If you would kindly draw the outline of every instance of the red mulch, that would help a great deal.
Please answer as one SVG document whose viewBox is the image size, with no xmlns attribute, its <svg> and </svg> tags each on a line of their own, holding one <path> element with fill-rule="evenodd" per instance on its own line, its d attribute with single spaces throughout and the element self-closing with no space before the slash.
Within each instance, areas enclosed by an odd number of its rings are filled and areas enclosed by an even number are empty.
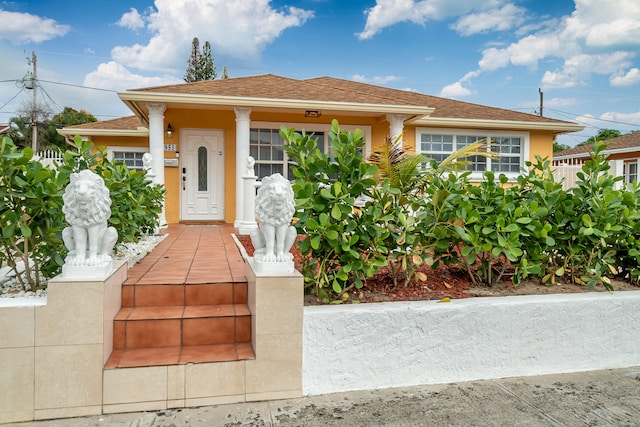
<svg viewBox="0 0 640 427">
<path fill-rule="evenodd" d="M 406 301 L 442 299 L 447 297 L 453 299 L 465 298 L 488 294 L 484 292 L 477 293 L 472 291 L 470 282 L 467 273 L 459 267 L 449 266 L 433 270 L 427 266 L 420 270 L 428 276 L 425 282 L 411 281 L 406 287 L 403 282 L 403 278 L 399 278 L 399 284 L 394 288 L 392 278 L 387 268 L 383 267 L 375 276 L 367 280 L 363 288 L 350 291 L 350 300 L 361 302 Z M 249 236 L 236 236 L 245 248 L 249 256 L 253 255 L 254 249 Z M 300 270 L 300 263 L 301 255 L 296 244 L 291 251 L 294 256 L 295 267 Z M 316 304 L 320 301 L 314 301 L 314 296 L 307 296 L 305 304 Z"/>
</svg>

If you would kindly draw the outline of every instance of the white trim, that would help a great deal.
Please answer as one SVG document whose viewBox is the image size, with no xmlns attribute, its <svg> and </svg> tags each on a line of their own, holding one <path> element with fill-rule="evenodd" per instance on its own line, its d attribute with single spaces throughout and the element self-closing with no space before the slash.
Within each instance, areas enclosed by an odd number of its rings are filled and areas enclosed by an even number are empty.
<svg viewBox="0 0 640 427">
<path fill-rule="evenodd" d="M 109 159 L 113 159 L 113 152 L 116 151 L 123 151 L 141 153 L 139 152 L 144 153 L 149 151 L 149 147 L 131 146 L 107 146 L 107 154 Z"/>
<path fill-rule="evenodd" d="M 520 156 L 520 170 L 526 167 L 525 162 L 530 160 L 530 133 L 521 131 L 503 131 L 487 129 L 449 129 L 425 127 L 416 127 L 415 132 L 415 149 L 416 153 L 421 153 L 421 140 L 420 135 L 424 133 L 444 135 L 479 136 L 484 136 L 488 138 L 493 137 L 517 137 L 522 138 L 522 144 Z M 510 179 L 515 179 L 521 173 L 495 171 L 496 175 L 503 174 Z M 483 177 L 483 172 L 474 172 L 470 175 L 472 180 L 481 180 Z M 453 149 L 455 152 L 455 142 Z"/>
<path fill-rule="evenodd" d="M 433 127 L 431 126 L 466 127 L 503 129 L 526 130 L 547 130 L 556 133 L 570 133 L 584 130 L 585 126 L 570 122 L 562 122 L 558 123 L 552 122 L 518 121 L 479 119 L 446 118 L 436 117 L 419 117 L 407 122 L 413 125 L 418 126 Z"/>
</svg>

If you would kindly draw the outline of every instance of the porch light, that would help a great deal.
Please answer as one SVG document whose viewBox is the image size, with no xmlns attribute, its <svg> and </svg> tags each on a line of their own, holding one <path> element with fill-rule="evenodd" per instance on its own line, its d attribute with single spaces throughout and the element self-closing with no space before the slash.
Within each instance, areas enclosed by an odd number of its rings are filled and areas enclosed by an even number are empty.
<svg viewBox="0 0 640 427">
<path fill-rule="evenodd" d="M 171 124 L 169 122 L 165 130 L 166 137 L 169 139 L 171 139 L 173 135 L 174 131 L 174 130 Z"/>
<path fill-rule="evenodd" d="M 318 118 L 323 114 L 318 110 L 306 110 L 305 113 L 305 117 Z"/>
</svg>

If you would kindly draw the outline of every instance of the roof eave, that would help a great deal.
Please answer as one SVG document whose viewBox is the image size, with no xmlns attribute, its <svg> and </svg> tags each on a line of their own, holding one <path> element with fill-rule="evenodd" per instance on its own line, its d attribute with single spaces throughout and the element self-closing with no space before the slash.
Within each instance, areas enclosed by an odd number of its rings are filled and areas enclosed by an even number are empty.
<svg viewBox="0 0 640 427">
<path fill-rule="evenodd" d="M 93 129 L 85 128 L 87 129 L 75 128 L 64 128 L 56 130 L 58 133 L 66 137 L 72 137 L 76 135 L 89 136 L 111 136 L 134 137 L 149 137 L 149 129 L 141 127 L 137 129 Z"/>
<path fill-rule="evenodd" d="M 447 118 L 435 117 L 421 117 L 412 121 L 412 124 L 419 126 L 439 126 L 472 128 L 484 128 L 534 130 L 542 130 L 551 131 L 557 134 L 575 132 L 583 130 L 585 126 L 569 122 L 563 123 L 541 122 L 518 121 L 502 120 L 478 119 Z"/>
<path fill-rule="evenodd" d="M 639 145 L 634 147 L 629 147 L 614 149 L 606 149 L 601 152 L 605 155 L 622 154 L 636 152 L 640 151 Z M 573 159 L 590 158 L 592 150 L 588 150 L 590 151 L 577 153 L 561 156 L 554 156 L 554 160 L 566 160 Z"/>
<path fill-rule="evenodd" d="M 401 114 L 424 117 L 432 114 L 435 109 L 427 106 L 378 104 L 324 101 L 274 98 L 244 97 L 189 94 L 160 93 L 139 91 L 119 92 L 118 94 L 122 101 L 137 115 L 146 118 L 147 112 L 139 107 L 139 103 L 168 103 L 243 107 L 256 107 L 282 109 L 327 110 L 351 112 L 377 113 L 384 114 Z"/>
</svg>

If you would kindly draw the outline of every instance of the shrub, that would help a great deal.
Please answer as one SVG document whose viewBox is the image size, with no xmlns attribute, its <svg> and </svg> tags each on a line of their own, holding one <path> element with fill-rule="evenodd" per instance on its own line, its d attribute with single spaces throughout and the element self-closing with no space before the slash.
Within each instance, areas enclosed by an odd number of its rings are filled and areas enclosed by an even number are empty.
<svg viewBox="0 0 640 427">
<path fill-rule="evenodd" d="M 340 129 L 334 119 L 329 135 L 331 142 L 331 157 L 319 150 L 313 136 L 282 127 L 281 134 L 286 143 L 285 149 L 294 166 L 295 181 L 293 187 L 296 196 L 297 218 L 296 227 L 305 238 L 299 244 L 303 255 L 302 266 L 306 287 L 314 289 L 318 297 L 325 301 L 341 302 L 348 299 L 348 290 L 362 287 L 367 277 L 372 277 L 385 262 L 384 254 L 388 252 L 382 243 L 389 232 L 380 225 L 387 217 L 379 206 L 369 203 L 361 209 L 354 209 L 355 199 L 363 195 L 370 196 L 376 183 L 373 177 L 378 168 L 363 161 L 364 134 L 360 131 L 348 132 Z"/>
<path fill-rule="evenodd" d="M 26 284 L 19 273 L 15 275 L 24 287 L 34 289 L 41 287 L 40 277 L 50 278 L 59 273 L 66 251 L 61 238 L 62 229 L 67 225 L 62 212 L 62 195 L 69 181 L 71 173 L 90 168 L 102 176 L 108 189 L 112 200 L 110 224 L 118 230 L 119 242 L 134 242 L 144 235 L 152 233 L 156 230 L 165 192 L 162 186 L 150 185 L 145 176 L 147 172 L 131 171 L 124 164 L 108 160 L 104 148 L 94 149 L 93 144 L 76 136 L 77 151 L 69 150 L 64 155 L 62 164 L 55 168 L 44 167 L 41 163 L 32 159 L 34 153 L 30 148 L 18 149 L 9 138 L 3 138 L 0 153 L 0 222 L 2 229 L 0 240 L 0 262 L 5 263 L 17 273 L 17 261 L 24 261 Z"/>
<path fill-rule="evenodd" d="M 62 262 L 61 239 L 61 231 L 65 224 L 61 209 L 63 188 L 60 184 L 61 176 L 54 170 L 43 166 L 40 162 L 32 160 L 33 152 L 29 147 L 19 151 L 10 139 L 5 137 L 2 141 L 0 151 L 0 222 L 2 229 L 0 240 L 0 262 L 5 263 L 16 272 L 16 277 L 24 289 L 36 289 L 41 287 L 40 273 L 48 277 L 57 273 Z M 16 269 L 18 260 L 24 262 L 26 283 Z"/>
</svg>

